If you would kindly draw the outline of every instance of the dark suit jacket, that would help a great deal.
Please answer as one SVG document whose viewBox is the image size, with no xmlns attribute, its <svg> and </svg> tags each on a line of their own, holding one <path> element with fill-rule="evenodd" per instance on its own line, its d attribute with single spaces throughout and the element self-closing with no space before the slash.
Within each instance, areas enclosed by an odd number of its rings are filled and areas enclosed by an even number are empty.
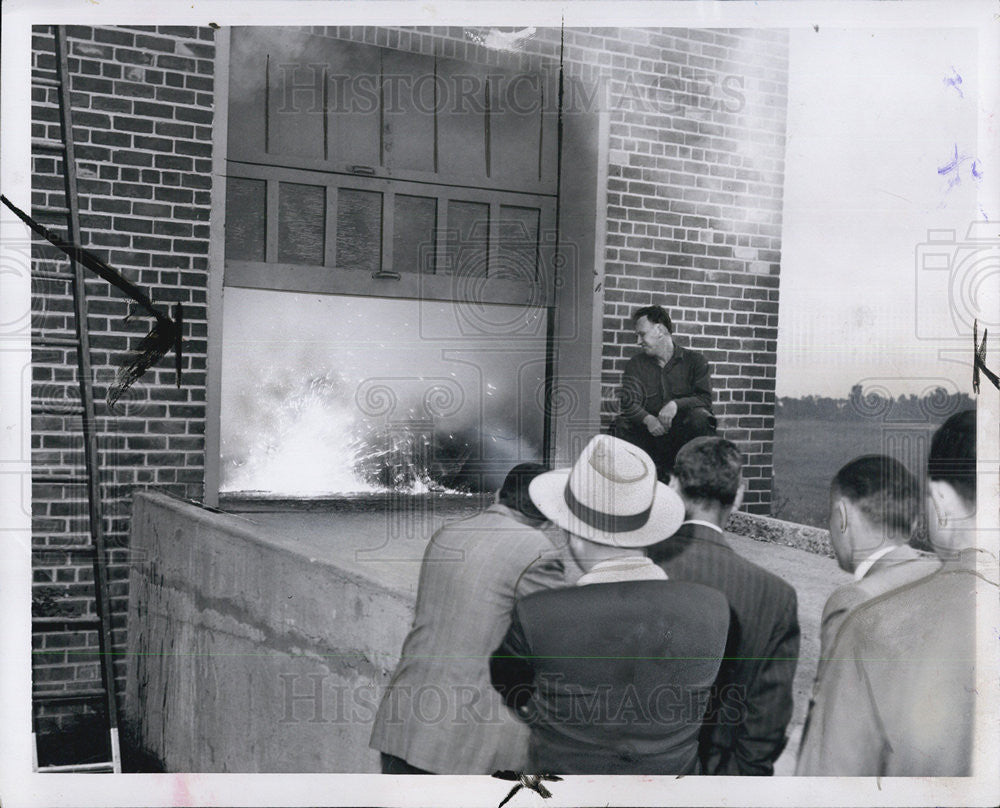
<svg viewBox="0 0 1000 808">
<path fill-rule="evenodd" d="M 490 661 L 493 682 L 509 706 L 521 709 L 532 730 L 529 748 L 530 771 L 569 774 L 698 774 L 698 732 L 727 637 L 728 605 L 720 592 L 694 584 L 658 580 L 592 584 L 537 593 L 517 601 L 508 633 Z"/>
<path fill-rule="evenodd" d="M 700 748 L 704 773 L 726 775 L 772 775 L 774 763 L 787 742 L 786 731 L 793 709 L 792 685 L 798 659 L 800 639 L 795 591 L 788 583 L 736 554 L 722 535 L 704 526 L 684 524 L 674 536 L 648 549 L 648 555 L 663 568 L 671 580 L 701 583 L 720 590 L 730 603 L 730 627 L 725 653 L 703 729 Z"/>
</svg>

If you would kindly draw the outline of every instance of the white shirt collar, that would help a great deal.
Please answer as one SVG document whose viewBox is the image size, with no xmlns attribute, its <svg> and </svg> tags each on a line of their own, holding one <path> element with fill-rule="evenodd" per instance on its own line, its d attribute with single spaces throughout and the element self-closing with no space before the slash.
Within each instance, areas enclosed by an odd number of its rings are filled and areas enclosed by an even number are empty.
<svg viewBox="0 0 1000 808">
<path fill-rule="evenodd" d="M 636 556 L 625 556 L 606 560 L 597 563 L 577 581 L 577 586 L 584 585 L 602 583 L 622 582 L 636 580 L 667 580 L 667 574 L 649 558 L 643 554 Z"/>
<path fill-rule="evenodd" d="M 896 549 L 899 545 L 890 544 L 871 554 L 856 567 L 854 574 L 854 581 L 861 581 L 879 559 Z"/>
<path fill-rule="evenodd" d="M 691 520 L 686 520 L 681 524 L 688 524 L 705 526 L 717 532 L 721 535 L 725 535 L 725 531 L 715 524 L 704 520 L 690 519 Z"/>
</svg>

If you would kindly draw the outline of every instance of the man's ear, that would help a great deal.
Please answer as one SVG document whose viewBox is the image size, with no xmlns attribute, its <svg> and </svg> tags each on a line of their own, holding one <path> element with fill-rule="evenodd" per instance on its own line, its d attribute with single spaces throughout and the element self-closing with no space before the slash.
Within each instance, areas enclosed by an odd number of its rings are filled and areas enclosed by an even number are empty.
<svg viewBox="0 0 1000 808">
<path fill-rule="evenodd" d="M 843 497 L 838 497 L 835 503 L 835 516 L 839 521 L 839 528 L 841 533 L 845 533 L 849 524 L 849 510 L 847 506 L 847 500 Z"/>
<path fill-rule="evenodd" d="M 942 480 L 929 480 L 927 485 L 933 511 L 930 517 L 938 519 L 939 524 L 943 525 L 950 521 L 969 518 L 975 514 L 975 508 L 969 505 L 949 482 Z"/>
<path fill-rule="evenodd" d="M 672 489 L 676 493 L 680 496 L 682 496 L 682 487 L 676 475 L 670 474 L 670 479 L 668 483 L 668 487 Z"/>
<path fill-rule="evenodd" d="M 743 502 L 745 490 L 745 483 L 741 480 L 736 493 L 734 501 L 731 507 L 731 511 L 734 512 L 739 510 Z"/>
</svg>

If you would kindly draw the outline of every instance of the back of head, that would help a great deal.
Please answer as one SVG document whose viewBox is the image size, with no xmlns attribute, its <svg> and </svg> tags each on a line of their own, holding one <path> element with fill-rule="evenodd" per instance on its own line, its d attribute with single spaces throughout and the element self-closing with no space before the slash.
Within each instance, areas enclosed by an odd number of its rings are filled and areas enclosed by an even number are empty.
<svg viewBox="0 0 1000 808">
<path fill-rule="evenodd" d="M 888 536 L 908 537 L 919 510 L 920 492 L 917 481 L 901 462 L 883 455 L 868 455 L 858 458 L 843 466 L 834 478 L 832 485 L 834 492 L 844 497 L 856 506 L 874 527 L 883 529 Z"/>
<path fill-rule="evenodd" d="M 532 501 L 529 495 L 529 486 L 532 480 L 548 470 L 546 466 L 536 463 L 521 463 L 510 470 L 505 479 L 498 494 L 497 501 L 517 511 L 527 518 L 540 522 L 546 519 Z"/>
<path fill-rule="evenodd" d="M 664 308 L 658 305 L 652 305 L 639 308 L 632 315 L 633 322 L 637 322 L 644 317 L 652 324 L 658 324 L 662 325 L 666 328 L 667 332 L 672 334 L 673 330 L 671 318 Z"/>
<path fill-rule="evenodd" d="M 693 439 L 684 445 L 677 454 L 672 474 L 677 480 L 684 499 L 690 502 L 717 504 L 727 507 L 733 505 L 739 490 L 742 465 L 742 455 L 734 443 L 720 437 L 708 436 Z"/>
<path fill-rule="evenodd" d="M 932 438 L 928 462 L 928 478 L 933 481 L 939 480 L 948 483 L 968 504 L 975 504 L 976 498 L 976 410 L 966 410 L 950 416 L 938 429 Z"/>
</svg>

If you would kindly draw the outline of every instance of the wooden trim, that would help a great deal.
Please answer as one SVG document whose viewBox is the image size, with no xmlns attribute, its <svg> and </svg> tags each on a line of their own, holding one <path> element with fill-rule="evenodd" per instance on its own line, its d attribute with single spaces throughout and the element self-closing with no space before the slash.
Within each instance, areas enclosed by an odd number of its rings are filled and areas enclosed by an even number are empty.
<svg viewBox="0 0 1000 808">
<path fill-rule="evenodd" d="M 381 237 L 380 272 L 394 272 L 394 263 L 393 258 L 394 246 L 393 242 L 394 236 L 395 189 L 389 189 L 382 194 Z"/>
<path fill-rule="evenodd" d="M 215 108 L 226 112 L 216 115 L 213 127 L 213 178 L 209 227 L 207 318 L 206 397 L 204 503 L 211 507 L 217 507 L 221 472 L 221 393 L 225 248 L 226 196 L 227 188 L 226 159 L 228 147 L 228 120 L 230 65 L 230 27 L 215 30 L 216 57 L 215 62 Z"/>
<path fill-rule="evenodd" d="M 336 188 L 328 186 L 324 189 L 326 193 L 326 211 L 324 241 L 325 248 L 324 255 L 324 266 L 337 266 L 336 228 L 338 203 L 339 199 Z"/>
<path fill-rule="evenodd" d="M 436 173 L 397 169 L 393 170 L 380 166 L 374 168 L 376 178 L 391 181 L 400 181 L 460 188 L 481 189 L 492 193 L 497 192 L 523 195 L 556 197 L 556 192 L 552 182 L 542 182 L 522 184 L 517 188 L 512 188 L 495 179 L 488 179 L 476 184 L 451 176 L 445 171 Z M 326 163 L 313 159 L 282 155 L 271 155 L 264 152 L 252 152 L 246 149 L 238 159 L 229 160 L 230 171 L 234 165 L 269 167 L 311 172 L 316 175 L 357 176 L 347 166 L 330 162 Z M 447 157 L 441 162 L 447 163 Z"/>
<path fill-rule="evenodd" d="M 275 178 L 267 180 L 266 189 L 265 247 L 265 257 L 268 262 L 275 263 L 278 259 L 278 234 L 279 204 L 279 179 Z"/>
<path fill-rule="evenodd" d="M 496 201 L 500 204 L 523 207 L 533 201 L 537 207 L 555 207 L 555 197 L 547 194 L 535 194 L 524 191 L 506 191 L 468 186 L 458 186 L 445 183 L 414 182 L 387 177 L 369 176 L 350 173 L 319 172 L 303 169 L 247 163 L 229 160 L 226 165 L 226 176 L 236 178 L 274 180 L 331 187 L 338 187 L 380 191 L 384 193 L 391 191 L 402 194 L 420 196 L 435 196 L 439 198 L 489 203 Z"/>
<path fill-rule="evenodd" d="M 610 120 L 608 111 L 598 111 L 597 116 L 597 173 L 594 230 L 594 277 L 592 282 L 593 298 L 591 310 L 591 355 L 588 416 L 592 424 L 600 424 L 603 346 L 603 321 L 605 305 L 605 254 L 607 230 L 608 169 Z"/>
<path fill-rule="evenodd" d="M 377 278 L 362 270 L 341 270 L 319 267 L 239 261 L 226 261 L 224 286 L 310 293 L 468 302 L 473 298 L 465 282 L 450 275 L 410 273 L 400 273 L 399 278 Z M 475 283 L 475 302 L 520 305 L 547 306 L 553 304 L 544 297 L 545 290 L 540 286 L 492 278 L 487 284 Z"/>
</svg>

